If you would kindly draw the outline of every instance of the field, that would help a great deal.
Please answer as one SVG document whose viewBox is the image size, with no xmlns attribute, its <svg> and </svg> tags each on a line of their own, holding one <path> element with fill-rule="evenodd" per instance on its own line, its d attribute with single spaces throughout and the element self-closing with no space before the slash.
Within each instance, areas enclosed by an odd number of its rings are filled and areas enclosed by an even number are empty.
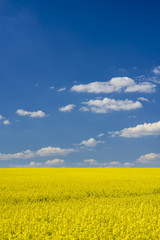
<svg viewBox="0 0 160 240">
<path fill-rule="evenodd" d="M 160 169 L 64 169 L 0 169 L 0 240 L 6 240 L 13 239 L 26 240 L 30 239 L 37 240 L 51 239 L 56 240 L 88 240 L 114 240 L 126 239 L 155 240 L 160 239 Z"/>
</svg>

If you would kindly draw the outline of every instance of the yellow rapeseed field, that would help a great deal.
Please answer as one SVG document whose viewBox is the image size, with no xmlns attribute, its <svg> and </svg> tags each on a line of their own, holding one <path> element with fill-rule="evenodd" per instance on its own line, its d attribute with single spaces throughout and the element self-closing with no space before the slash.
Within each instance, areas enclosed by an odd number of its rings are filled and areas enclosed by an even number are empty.
<svg viewBox="0 0 160 240">
<path fill-rule="evenodd" d="M 160 239 L 160 169 L 78 169 L 62 169 L 45 168 L 41 169 L 0 169 L 0 240 L 7 240 L 12 239 L 25 240 L 27 239 L 40 240 L 50 239 L 57 240 L 122 240 L 120 239 L 134 240 L 138 239 L 143 240 L 155 240 Z"/>
</svg>

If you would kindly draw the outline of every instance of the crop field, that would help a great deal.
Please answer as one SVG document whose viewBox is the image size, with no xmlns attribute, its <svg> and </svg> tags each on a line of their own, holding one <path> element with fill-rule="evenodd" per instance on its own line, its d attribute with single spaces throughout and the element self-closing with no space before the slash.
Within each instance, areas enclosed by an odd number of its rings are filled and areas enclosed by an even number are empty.
<svg viewBox="0 0 160 240">
<path fill-rule="evenodd" d="M 155 240 L 160 239 L 160 169 L 152 168 L 154 169 L 66 169 L 40 168 L 38 169 L 0 169 L 0 240 L 6 240 L 13 239 L 26 240 L 30 239 L 37 240 L 51 239 L 56 240 L 88 240 L 114 240 L 126 239 Z"/>
</svg>

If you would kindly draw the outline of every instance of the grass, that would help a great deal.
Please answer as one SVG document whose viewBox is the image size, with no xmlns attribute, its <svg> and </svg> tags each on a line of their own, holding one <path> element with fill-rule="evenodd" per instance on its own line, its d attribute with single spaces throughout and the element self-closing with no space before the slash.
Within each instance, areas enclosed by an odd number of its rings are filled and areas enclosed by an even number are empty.
<svg viewBox="0 0 160 240">
<path fill-rule="evenodd" d="M 63 169 L 0 169 L 0 240 L 7 240 L 13 239 L 26 240 L 30 239 L 37 240 L 51 239 L 56 240 L 119 240 L 123 239 L 134 240 L 138 239 L 143 240 L 156 240 L 160 239 L 160 169 Z"/>
</svg>

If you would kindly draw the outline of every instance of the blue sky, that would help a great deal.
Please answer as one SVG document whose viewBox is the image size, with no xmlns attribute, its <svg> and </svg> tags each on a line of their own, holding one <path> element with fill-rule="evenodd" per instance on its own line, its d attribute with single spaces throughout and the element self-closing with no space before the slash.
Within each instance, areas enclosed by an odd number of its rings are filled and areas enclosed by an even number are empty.
<svg viewBox="0 0 160 240">
<path fill-rule="evenodd" d="M 159 26 L 160 20 L 159 11 L 160 5 L 159 1 L 88 1 L 71 1 L 46 1 L 36 0 L 18 1 L 0 0 L 0 106 L 0 167 L 160 167 L 160 101 L 159 97 L 160 89 L 160 30 Z"/>
</svg>

